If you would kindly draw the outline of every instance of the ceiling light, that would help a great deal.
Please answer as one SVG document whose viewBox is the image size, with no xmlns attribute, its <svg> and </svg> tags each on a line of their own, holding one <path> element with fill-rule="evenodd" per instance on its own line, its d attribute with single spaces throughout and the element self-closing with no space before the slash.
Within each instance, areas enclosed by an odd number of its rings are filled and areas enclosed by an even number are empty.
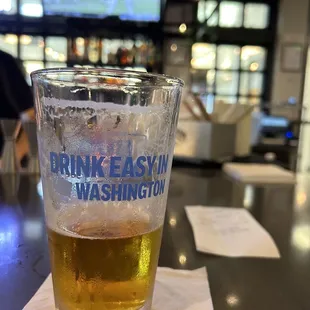
<svg viewBox="0 0 310 310">
<path fill-rule="evenodd" d="M 187 31 L 187 27 L 185 23 L 182 23 L 179 27 L 179 32 L 181 33 L 185 33 Z"/>
</svg>

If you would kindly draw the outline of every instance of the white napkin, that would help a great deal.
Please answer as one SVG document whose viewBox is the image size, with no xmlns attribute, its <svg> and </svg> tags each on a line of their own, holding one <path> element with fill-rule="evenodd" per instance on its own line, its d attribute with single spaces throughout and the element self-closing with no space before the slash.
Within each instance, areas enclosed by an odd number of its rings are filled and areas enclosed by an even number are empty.
<svg viewBox="0 0 310 310">
<path fill-rule="evenodd" d="M 278 184 L 285 183 L 291 184 L 295 183 L 295 175 L 294 173 L 283 168 L 272 164 L 251 164 L 229 163 L 225 163 L 223 169 L 223 171 L 232 177 L 243 182 L 254 183 L 274 183 Z"/>
<path fill-rule="evenodd" d="M 211 298 L 206 269 L 202 268 L 193 271 L 181 270 L 175 270 L 168 268 L 162 268 L 158 267 L 157 271 L 154 294 L 152 310 L 213 310 L 212 300 Z M 37 292 L 24 308 L 23 310 L 55 310 L 51 275 L 49 275 Z"/>
<path fill-rule="evenodd" d="M 197 251 L 231 257 L 253 257 L 280 258 L 280 254 L 273 240 L 269 234 L 251 215 L 247 210 L 239 208 L 207 207 L 199 206 L 187 206 L 185 209 L 193 230 L 196 247 Z"/>
<path fill-rule="evenodd" d="M 206 268 L 201 268 L 193 271 L 183 270 L 176 270 L 168 268 L 158 268 L 156 278 L 153 302 L 152 310 L 213 310 L 213 306 L 211 297 Z"/>
</svg>

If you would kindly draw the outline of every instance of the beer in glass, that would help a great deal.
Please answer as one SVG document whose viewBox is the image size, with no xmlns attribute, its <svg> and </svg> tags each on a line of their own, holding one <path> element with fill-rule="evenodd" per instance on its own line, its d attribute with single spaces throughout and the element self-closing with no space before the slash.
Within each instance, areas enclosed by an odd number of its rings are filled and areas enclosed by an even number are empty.
<svg viewBox="0 0 310 310">
<path fill-rule="evenodd" d="M 126 71 L 94 69 L 51 69 L 38 71 L 32 73 L 36 104 L 38 142 L 46 219 L 56 310 L 127 310 L 150 309 L 161 240 L 171 168 L 182 83 L 181 80 L 166 76 Z"/>
</svg>

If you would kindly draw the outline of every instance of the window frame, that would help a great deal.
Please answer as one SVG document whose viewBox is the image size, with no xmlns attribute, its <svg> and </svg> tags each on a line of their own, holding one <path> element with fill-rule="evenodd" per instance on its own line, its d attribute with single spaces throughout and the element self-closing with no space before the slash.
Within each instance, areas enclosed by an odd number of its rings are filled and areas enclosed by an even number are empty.
<svg viewBox="0 0 310 310">
<path fill-rule="evenodd" d="M 276 7 L 277 7 L 277 0 L 226 0 L 214 0 L 212 1 L 218 2 L 218 7 L 217 5 L 216 9 L 218 16 L 218 21 L 216 26 L 208 25 L 207 24 L 207 19 L 206 19 L 202 22 L 201 23 L 198 19 L 198 12 L 199 4 L 200 2 L 204 2 L 206 3 L 211 0 L 199 0 L 197 4 L 196 19 L 197 23 L 201 26 L 203 25 L 212 28 L 242 29 L 246 29 L 253 30 L 251 29 L 260 30 L 270 29 L 273 27 L 273 23 L 272 23 L 274 19 L 272 12 L 276 3 Z M 267 26 L 266 28 L 248 28 L 244 26 L 245 16 L 245 10 L 246 4 L 264 4 L 268 6 L 269 10 Z M 239 27 L 221 27 L 220 24 L 220 7 L 222 2 L 237 2 L 242 4 L 242 15 L 241 26 Z"/>
<path fill-rule="evenodd" d="M 251 3 L 262 4 L 267 4 L 269 7 L 268 27 L 264 29 L 250 28 L 225 28 L 217 26 L 208 26 L 205 21 L 202 23 L 198 21 L 197 15 L 198 11 L 196 12 L 196 18 L 197 22 L 196 27 L 196 35 L 193 43 L 199 42 L 203 43 L 236 45 L 240 46 L 249 45 L 260 46 L 266 49 L 267 53 L 265 68 L 263 72 L 263 94 L 260 96 L 261 108 L 265 110 L 269 110 L 269 107 L 263 102 L 269 102 L 271 98 L 272 86 L 272 77 L 274 65 L 274 56 L 276 45 L 277 22 L 279 11 L 279 0 L 234 0 L 234 1 L 243 3 L 243 18 L 244 16 L 245 4 Z M 205 2 L 209 0 L 201 0 Z M 198 10 L 198 2 L 197 4 L 197 10 Z"/>
<path fill-rule="evenodd" d="M 243 69 L 241 66 L 242 61 L 241 57 L 242 53 L 242 48 L 250 44 L 236 44 L 224 43 L 215 44 L 215 64 L 214 68 L 206 69 L 199 69 L 191 67 L 191 70 L 195 70 L 199 71 L 200 70 L 205 71 L 214 70 L 215 74 L 214 82 L 212 88 L 213 86 L 213 91 L 208 93 L 206 88 L 206 93 L 212 95 L 216 98 L 217 96 L 230 98 L 231 97 L 236 97 L 238 102 L 240 98 L 249 98 L 247 99 L 257 98 L 261 99 L 261 103 L 265 100 L 266 84 L 264 78 L 268 73 L 267 63 L 268 55 L 268 49 L 265 47 L 260 45 L 260 46 L 256 45 L 257 47 L 264 48 L 266 54 L 265 59 L 265 65 L 262 70 L 252 71 L 249 69 Z M 218 67 L 218 47 L 224 45 L 231 45 L 240 48 L 239 60 L 237 69 L 222 69 Z M 255 96 L 250 94 L 246 94 L 240 93 L 241 77 L 241 73 L 261 73 L 263 77 L 263 81 L 261 90 L 260 94 Z M 229 95 L 218 92 L 217 87 L 217 76 L 218 72 L 230 72 L 238 74 L 237 91 L 235 95 Z M 211 44 L 204 42 L 195 42 L 192 46 L 196 43 L 202 43 Z M 193 83 L 193 78 L 191 75 L 191 79 Z M 206 84 L 208 88 L 208 84 L 206 80 Z M 250 45 L 251 47 L 255 45 Z"/>
</svg>

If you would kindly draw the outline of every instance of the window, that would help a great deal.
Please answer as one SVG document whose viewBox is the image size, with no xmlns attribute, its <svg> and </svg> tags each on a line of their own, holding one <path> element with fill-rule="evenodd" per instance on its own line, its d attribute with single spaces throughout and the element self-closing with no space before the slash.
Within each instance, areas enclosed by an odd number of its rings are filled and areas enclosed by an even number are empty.
<svg viewBox="0 0 310 310">
<path fill-rule="evenodd" d="M 192 58 L 191 62 L 192 70 L 192 90 L 202 94 L 205 93 L 216 100 L 222 100 L 229 103 L 259 103 L 263 95 L 264 87 L 264 77 L 267 52 L 262 46 L 242 46 L 226 44 L 221 44 L 195 43 L 192 47 Z"/>
<path fill-rule="evenodd" d="M 127 39 L 123 40 L 117 39 L 106 39 L 102 40 L 101 56 L 101 60 L 103 64 L 115 66 L 115 65 L 119 65 L 121 67 L 127 66 L 136 68 L 137 66 L 145 68 L 148 66 L 153 67 L 155 63 L 156 55 L 156 47 L 151 40 L 149 41 L 142 37 L 132 40 Z M 173 49 L 178 52 L 175 54 L 174 61 L 180 62 L 179 51 L 183 48 L 175 43 Z M 99 40 L 97 46 L 98 55 L 99 55 L 100 45 Z M 169 56 L 168 50 L 165 56 Z M 184 56 L 182 59 L 182 63 L 184 63 Z M 191 53 L 187 53 L 188 57 Z M 169 53 L 170 51 L 170 45 L 169 47 Z"/>
<path fill-rule="evenodd" d="M 240 27 L 242 26 L 243 18 L 243 4 L 239 2 L 226 1 L 222 1 L 220 5 L 220 9 L 219 22 L 220 27 Z"/>
<path fill-rule="evenodd" d="M 131 50 L 133 47 L 135 42 L 132 40 L 124 40 L 123 43 L 123 47 L 129 50 Z"/>
<path fill-rule="evenodd" d="M 123 40 L 116 39 L 114 40 L 108 40 L 106 39 L 102 41 L 103 48 L 102 46 L 102 62 L 106 64 L 117 64 L 118 62 L 118 57 L 117 52 L 118 54 L 119 49 L 123 47 Z M 141 45 L 140 41 L 137 41 L 136 44 L 137 47 Z"/>
<path fill-rule="evenodd" d="M 39 36 L 21 35 L 20 38 L 21 58 L 23 60 L 43 60 L 44 56 L 44 42 L 43 37 Z"/>
<path fill-rule="evenodd" d="M 22 35 L 19 37 L 20 47 L 20 57 L 23 62 L 24 67 L 26 72 L 26 79 L 29 85 L 31 84 L 30 73 L 36 70 L 43 69 L 44 67 L 43 58 L 44 60 L 44 41 L 43 37 L 39 36 Z"/>
<path fill-rule="evenodd" d="M 202 24 L 200 36 L 205 39 L 210 39 L 210 43 L 196 43 L 192 45 L 191 74 L 192 91 L 199 92 L 202 97 L 211 100 L 222 100 L 229 103 L 249 103 L 253 104 L 262 103 L 263 99 L 269 96 L 269 89 L 265 87 L 266 78 L 270 73 L 271 68 L 267 68 L 267 58 L 269 51 L 269 43 L 276 33 L 272 26 L 269 30 L 271 16 L 274 16 L 277 11 L 275 3 L 266 1 L 246 0 L 198 0 L 197 13 L 197 21 Z M 209 29 L 216 26 L 221 29 Z M 253 45 L 245 45 L 249 41 Z M 246 42 L 241 46 L 240 42 Z"/>
<path fill-rule="evenodd" d="M 48 68 L 62 68 L 67 67 L 66 63 L 60 62 L 46 62 L 46 63 L 45 67 Z"/>
<path fill-rule="evenodd" d="M 68 59 L 70 61 L 80 61 L 84 59 L 86 59 L 85 48 L 85 42 L 86 40 L 82 37 L 76 37 L 78 38 L 73 38 L 69 40 Z"/>
<path fill-rule="evenodd" d="M 199 1 L 198 5 L 197 16 L 198 21 L 201 23 L 205 22 L 205 10 L 206 2 L 204 1 Z"/>
<path fill-rule="evenodd" d="M 218 6 L 218 2 L 216 1 L 200 1 L 198 4 L 198 8 L 197 17 L 198 19 L 201 23 L 206 22 L 208 26 L 217 26 L 218 22 L 219 16 L 217 8 Z"/>
<path fill-rule="evenodd" d="M 31 85 L 31 80 L 30 75 L 33 71 L 42 69 L 44 68 L 44 64 L 43 61 L 24 61 L 23 63 L 26 73 L 26 79 L 29 85 Z"/>
<path fill-rule="evenodd" d="M 206 75 L 207 91 L 207 92 L 212 93 L 214 92 L 215 88 L 214 89 L 215 85 L 215 77 L 216 71 L 214 70 L 208 70 L 207 74 Z"/>
<path fill-rule="evenodd" d="M 17 13 L 17 0 L 1 0 L 0 3 L 0 14 L 9 15 L 13 15 Z"/>
<path fill-rule="evenodd" d="M 241 57 L 241 68 L 244 70 L 257 71 L 261 71 L 265 69 L 266 54 L 266 50 L 264 48 L 257 46 L 244 46 L 243 48 L 242 46 Z"/>
<path fill-rule="evenodd" d="M 237 95 L 238 91 L 238 82 L 239 74 L 238 72 L 224 71 L 218 71 L 216 74 L 216 91 L 218 94 L 225 95 Z"/>
<path fill-rule="evenodd" d="M 191 62 L 192 68 L 199 69 L 211 69 L 215 68 L 216 49 L 216 45 L 212 44 L 200 43 L 195 43 L 192 48 L 192 58 Z"/>
<path fill-rule="evenodd" d="M 25 16 L 32 17 L 42 17 L 43 15 L 43 11 L 42 0 L 20 0 L 20 14 Z M 4 0 L 0 0 L 2 1 Z"/>
<path fill-rule="evenodd" d="M 109 51 L 110 41 L 109 39 L 105 39 L 103 40 L 102 41 L 102 53 L 101 58 L 103 63 L 108 63 Z"/>
<path fill-rule="evenodd" d="M 18 39 L 17 35 L 13 34 L 8 34 L 4 35 L 0 35 L 0 49 L 5 52 L 10 54 L 15 57 L 17 57 L 18 53 L 17 54 Z"/>
<path fill-rule="evenodd" d="M 88 44 L 88 57 L 89 61 L 93 63 L 97 63 L 100 59 L 100 51 L 99 53 L 100 47 L 100 39 L 93 37 L 89 39 Z"/>
<path fill-rule="evenodd" d="M 254 73 L 250 72 L 242 72 L 240 78 L 239 94 L 242 95 L 259 96 L 262 94 L 263 86 L 263 74 L 259 72 Z"/>
<path fill-rule="evenodd" d="M 240 65 L 240 47 L 232 45 L 219 45 L 217 49 L 217 68 L 226 70 L 231 69 L 238 69 Z"/>
<path fill-rule="evenodd" d="M 245 28 L 264 29 L 268 27 L 269 19 L 269 6 L 266 4 L 253 3 L 249 3 L 245 5 L 244 20 L 244 26 Z"/>
<path fill-rule="evenodd" d="M 235 96 L 220 96 L 218 95 L 214 97 L 215 101 L 222 101 L 229 104 L 233 104 L 237 103 L 237 97 Z"/>
<path fill-rule="evenodd" d="M 66 62 L 67 60 L 67 39 L 64 37 L 47 37 L 46 39 L 45 56 L 47 61 L 55 62 Z"/>
<path fill-rule="evenodd" d="M 209 26 L 217 26 L 218 24 L 219 19 L 218 8 L 218 3 L 215 1 L 208 1 L 206 4 L 205 14 L 208 27 Z"/>
<path fill-rule="evenodd" d="M 200 23 L 206 23 L 208 26 L 213 27 L 217 26 L 225 28 L 239 28 L 241 27 L 255 29 L 264 29 L 269 26 L 270 8 L 269 4 L 257 3 L 247 3 L 236 1 L 205 0 L 202 0 L 198 2 L 197 18 Z"/>
<path fill-rule="evenodd" d="M 238 100 L 238 103 L 243 104 L 248 104 L 257 105 L 261 103 L 262 101 L 260 97 L 246 97 L 240 96 Z"/>
</svg>

